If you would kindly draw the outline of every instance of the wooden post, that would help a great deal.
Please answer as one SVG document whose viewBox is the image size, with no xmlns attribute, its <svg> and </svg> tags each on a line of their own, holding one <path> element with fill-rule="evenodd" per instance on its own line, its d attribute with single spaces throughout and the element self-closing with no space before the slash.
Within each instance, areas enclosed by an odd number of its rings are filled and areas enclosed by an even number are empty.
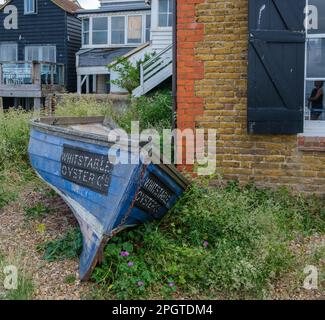
<svg viewBox="0 0 325 320">
<path fill-rule="evenodd" d="M 34 84 L 41 85 L 41 66 L 39 62 L 33 61 L 32 64 L 32 83 Z"/>
<path fill-rule="evenodd" d="M 80 96 L 81 92 L 81 91 L 82 83 L 81 85 L 82 80 L 82 76 L 80 75 L 78 75 L 77 78 L 77 92 Z"/>
<path fill-rule="evenodd" d="M 55 65 L 54 64 L 50 64 L 51 76 L 51 81 L 50 79 L 51 83 L 49 84 L 54 85 L 54 70 L 55 72 L 54 68 L 55 70 Z"/>
<path fill-rule="evenodd" d="M 41 98 L 34 98 L 34 112 L 38 114 L 40 113 L 41 109 Z"/>
<path fill-rule="evenodd" d="M 0 97 L 0 114 L 3 113 L 3 99 L 4 98 Z"/>
<path fill-rule="evenodd" d="M 92 90 L 93 88 L 92 93 L 97 93 L 97 76 L 95 73 L 93 76 L 93 85 Z"/>
<path fill-rule="evenodd" d="M 86 93 L 89 94 L 90 84 L 90 80 L 89 82 L 90 78 L 89 77 L 91 76 L 87 75 L 86 78 L 87 76 L 86 81 Z"/>
<path fill-rule="evenodd" d="M 0 65 L 0 85 L 3 84 L 3 68 L 1 62 Z"/>
</svg>

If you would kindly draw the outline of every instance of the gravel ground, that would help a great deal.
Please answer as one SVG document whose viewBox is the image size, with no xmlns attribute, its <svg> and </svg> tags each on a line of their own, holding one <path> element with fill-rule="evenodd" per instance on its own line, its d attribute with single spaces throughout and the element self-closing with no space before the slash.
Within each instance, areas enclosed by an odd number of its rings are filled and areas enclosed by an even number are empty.
<svg viewBox="0 0 325 320">
<path fill-rule="evenodd" d="M 35 287 L 34 296 L 33 298 L 37 300 L 56 299 L 65 299 L 74 300 L 87 298 L 91 288 L 91 284 L 87 283 L 81 283 L 77 280 L 71 284 L 66 282 L 66 277 L 75 276 L 78 280 L 78 259 L 54 262 L 50 263 L 42 259 L 42 254 L 36 250 L 37 246 L 45 241 L 60 238 L 70 229 L 76 227 L 76 222 L 71 212 L 61 199 L 57 197 L 46 197 L 40 193 L 32 191 L 27 191 L 22 195 L 21 200 L 8 206 L 0 212 L 0 251 L 7 256 L 19 256 L 20 265 L 31 275 Z M 44 217 L 27 221 L 24 217 L 24 207 L 32 207 L 36 205 L 39 201 L 54 210 L 49 213 L 44 215 Z M 45 231 L 38 231 L 40 224 L 45 225 Z M 25 203 L 23 207 L 20 203 Z"/>
<path fill-rule="evenodd" d="M 69 209 L 59 197 L 55 196 L 48 197 L 44 189 L 42 192 L 26 191 L 22 194 L 20 200 L 9 205 L 0 212 L 0 251 L 7 256 L 20 256 L 19 261 L 31 276 L 35 287 L 33 299 L 40 300 L 52 299 L 57 300 L 73 300 L 86 299 L 91 296 L 91 291 L 94 286 L 90 283 L 82 283 L 77 280 L 72 283 L 67 283 L 66 278 L 73 276 L 78 280 L 78 259 L 53 262 L 50 263 L 42 259 L 42 253 L 36 250 L 36 246 L 46 241 L 61 238 L 68 230 L 77 226 L 76 221 Z M 303 288 L 303 266 L 301 270 L 295 270 L 275 283 L 269 295 L 269 299 L 286 300 L 325 299 L 324 283 L 320 283 L 319 289 L 310 291 Z M 291 251 L 303 258 L 307 265 L 311 264 L 311 257 L 317 248 L 325 247 L 325 236 L 315 236 L 305 239 L 300 239 L 291 243 Z M 38 219 L 30 219 L 26 221 L 24 214 L 24 207 L 34 207 L 39 201 L 52 209 L 51 212 Z M 325 256 L 316 262 L 320 272 L 325 272 Z M 39 225 L 44 225 L 43 230 L 39 231 Z"/>
<path fill-rule="evenodd" d="M 301 262 L 297 269 L 292 271 L 291 273 L 285 276 L 280 280 L 275 283 L 270 295 L 270 299 L 281 300 L 325 300 L 325 256 L 319 258 L 315 258 L 315 253 L 323 249 L 322 252 L 324 252 L 325 244 L 325 235 L 316 235 L 311 237 L 298 239 L 290 243 L 290 249 L 295 255 L 299 255 Z M 318 289 L 308 290 L 303 287 L 304 280 L 307 275 L 303 273 L 306 266 L 313 266 L 317 268 L 318 272 Z"/>
</svg>

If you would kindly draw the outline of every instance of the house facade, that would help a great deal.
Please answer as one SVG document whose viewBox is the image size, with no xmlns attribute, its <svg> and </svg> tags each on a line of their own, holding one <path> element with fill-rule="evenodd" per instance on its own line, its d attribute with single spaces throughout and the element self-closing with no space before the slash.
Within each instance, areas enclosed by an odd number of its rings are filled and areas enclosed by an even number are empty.
<svg viewBox="0 0 325 320">
<path fill-rule="evenodd" d="M 285 186 L 308 193 L 325 194 L 325 113 L 323 97 L 323 85 L 325 78 L 325 48 L 324 44 L 325 24 L 325 1 L 315 0 L 214 0 L 210 1 L 200 0 L 191 1 L 177 0 L 177 124 L 179 129 L 194 128 L 214 128 L 217 133 L 217 172 L 227 180 L 237 179 L 244 184 L 253 182 L 260 186 Z"/>
<path fill-rule="evenodd" d="M 75 92 L 77 81 L 75 66 L 75 55 L 81 44 L 81 23 L 75 14 L 80 7 L 77 1 L 63 0 L 12 0 L 0 7 L 0 61 L 1 69 L 0 96 L 4 107 L 19 106 L 29 109 L 34 106 L 37 108 L 44 104 L 45 99 L 48 95 L 56 92 L 65 91 Z"/>
<path fill-rule="evenodd" d="M 171 0 L 154 0 L 150 1 L 138 0 L 100 0 L 100 8 L 95 10 L 83 10 L 79 11 L 79 17 L 82 21 L 82 48 L 77 54 L 76 60 L 78 79 L 78 93 L 125 93 L 126 91 L 116 85 L 108 84 L 119 76 L 108 67 L 119 57 L 125 57 L 129 59 L 133 62 L 143 58 L 145 54 L 155 52 L 159 54 L 156 58 L 166 57 L 166 49 L 169 49 L 170 62 L 168 66 L 171 66 L 172 23 L 172 11 L 173 9 Z M 156 79 L 156 82 L 162 81 L 171 76 L 171 71 L 169 74 L 165 73 L 160 80 Z"/>
</svg>

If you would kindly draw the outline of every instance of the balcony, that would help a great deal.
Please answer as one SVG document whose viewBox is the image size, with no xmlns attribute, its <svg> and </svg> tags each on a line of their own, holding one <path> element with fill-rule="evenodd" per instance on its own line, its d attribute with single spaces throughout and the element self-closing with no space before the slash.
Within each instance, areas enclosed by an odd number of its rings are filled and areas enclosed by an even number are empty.
<svg viewBox="0 0 325 320">
<path fill-rule="evenodd" d="M 46 62 L 26 61 L 21 61 L 17 62 L 0 62 L 0 97 L 24 97 L 39 98 L 44 97 L 48 94 L 56 92 L 62 92 L 64 89 L 64 65 L 62 64 Z"/>
</svg>

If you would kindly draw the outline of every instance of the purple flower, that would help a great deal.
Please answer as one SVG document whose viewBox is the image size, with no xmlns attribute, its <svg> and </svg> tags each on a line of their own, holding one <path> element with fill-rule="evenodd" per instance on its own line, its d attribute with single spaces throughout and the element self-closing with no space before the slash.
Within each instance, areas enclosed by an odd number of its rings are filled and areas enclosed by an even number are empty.
<svg viewBox="0 0 325 320">
<path fill-rule="evenodd" d="M 143 286 L 144 284 L 144 282 L 142 281 L 138 281 L 137 284 L 139 287 Z"/>
<path fill-rule="evenodd" d="M 134 265 L 135 264 L 131 261 L 129 262 L 128 263 L 128 267 L 133 267 Z"/>
<path fill-rule="evenodd" d="M 173 282 L 169 282 L 168 285 L 170 287 L 174 287 L 175 285 L 175 283 Z"/>
<path fill-rule="evenodd" d="M 128 257 L 129 256 L 129 252 L 125 251 L 122 251 L 120 254 L 120 256 L 124 257 Z"/>
<path fill-rule="evenodd" d="M 208 241 L 204 241 L 203 244 L 204 248 L 207 248 L 209 244 Z"/>
</svg>

